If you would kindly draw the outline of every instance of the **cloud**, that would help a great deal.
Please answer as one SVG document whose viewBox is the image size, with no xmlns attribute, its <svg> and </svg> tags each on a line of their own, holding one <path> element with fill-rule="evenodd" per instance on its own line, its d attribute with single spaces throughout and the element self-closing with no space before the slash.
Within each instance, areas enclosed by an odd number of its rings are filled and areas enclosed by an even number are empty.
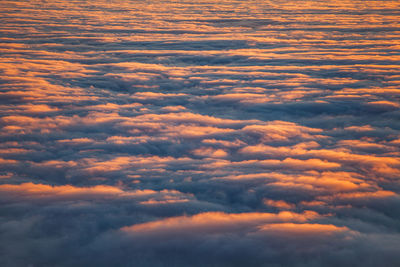
<svg viewBox="0 0 400 267">
<path fill-rule="evenodd" d="M 204 233 L 202 234 L 213 233 L 215 230 L 217 233 L 224 232 L 230 232 L 237 228 L 256 226 L 264 223 L 284 221 L 306 221 L 310 218 L 318 217 L 318 214 L 311 212 L 306 212 L 303 214 L 298 214 L 290 212 L 282 212 L 278 214 L 260 213 L 252 213 L 228 214 L 215 212 L 213 213 L 204 213 L 195 215 L 191 217 L 184 216 L 182 217 L 170 218 L 165 220 L 153 222 L 123 228 L 120 230 L 128 233 L 126 234 L 143 235 L 141 234 L 162 235 L 171 235 L 179 233 L 191 232 L 195 230 L 198 234 Z"/>
<path fill-rule="evenodd" d="M 33 1 L 2 1 L 0 39 L 0 239 L 0 266 L 279 266 L 400 266 L 398 254 L 399 240 L 400 113 L 399 60 L 398 2 L 389 0 L 378 3 L 365 1 L 336 1 L 334 6 L 327 1 L 227 1 L 96 1 L 76 3 L 60 0 L 43 4 Z"/>
<path fill-rule="evenodd" d="M 190 201 L 186 199 L 182 193 L 175 190 L 168 190 L 156 191 L 147 189 L 143 190 L 131 190 L 125 191 L 118 187 L 105 185 L 98 185 L 90 187 L 79 187 L 68 185 L 54 186 L 43 184 L 24 183 L 19 185 L 9 184 L 4 184 L 0 185 L 0 192 L 2 192 L 2 199 L 5 201 L 15 200 L 13 201 L 22 201 L 26 200 L 31 201 L 41 200 L 52 201 L 58 201 L 75 200 L 79 201 L 92 199 L 97 200 L 114 199 L 123 198 L 142 199 L 142 203 L 148 204 L 154 201 L 157 203 L 166 203 L 176 201 Z M 161 198 L 161 200 L 156 200 L 156 198 Z"/>
<path fill-rule="evenodd" d="M 99 239 L 94 246 L 95 250 L 103 249 L 100 244 L 104 242 L 112 243 L 117 242 L 125 249 L 133 254 L 117 254 L 120 256 L 124 255 L 131 260 L 135 260 L 144 255 L 139 261 L 143 265 L 153 264 L 162 266 L 162 262 L 174 262 L 181 265 L 189 262 L 194 259 L 199 260 L 204 253 L 210 255 L 200 263 L 196 262 L 194 266 L 218 264 L 226 265 L 233 264 L 241 265 L 247 262 L 262 266 L 266 263 L 278 265 L 284 263 L 294 266 L 326 264 L 360 262 L 356 255 L 357 251 L 351 247 L 357 244 L 359 251 L 364 253 L 368 251 L 372 252 L 374 248 L 361 244 L 367 240 L 382 240 L 386 235 L 372 235 L 362 234 L 347 227 L 314 222 L 322 217 L 318 214 L 311 212 L 300 214 L 285 211 L 277 214 L 261 213 L 244 213 L 238 214 L 216 213 L 203 213 L 192 216 L 176 217 L 122 228 Z M 321 257 L 316 262 L 313 253 L 321 253 Z M 368 260 L 361 260 L 367 264 L 373 258 L 368 256 Z M 392 254 L 391 260 L 395 260 Z M 140 253 L 135 254 L 138 249 Z"/>
</svg>

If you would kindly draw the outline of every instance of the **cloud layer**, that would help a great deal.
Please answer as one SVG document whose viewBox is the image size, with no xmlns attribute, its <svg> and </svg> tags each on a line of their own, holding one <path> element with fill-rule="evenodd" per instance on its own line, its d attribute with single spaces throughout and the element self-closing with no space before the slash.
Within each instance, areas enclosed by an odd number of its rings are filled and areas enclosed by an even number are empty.
<svg viewBox="0 0 400 267">
<path fill-rule="evenodd" d="M 399 266 L 400 228 L 400 110 L 399 3 L 395 1 L 237 1 L 167 1 L 2 1 L 0 35 L 0 266 L 372 266 Z"/>
</svg>

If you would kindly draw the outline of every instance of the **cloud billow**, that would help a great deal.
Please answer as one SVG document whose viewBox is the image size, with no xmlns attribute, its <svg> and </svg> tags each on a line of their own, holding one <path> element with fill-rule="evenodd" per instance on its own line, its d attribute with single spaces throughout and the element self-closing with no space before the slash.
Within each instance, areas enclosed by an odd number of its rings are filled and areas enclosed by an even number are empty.
<svg viewBox="0 0 400 267">
<path fill-rule="evenodd" d="M 376 6 L 373 2 L 340 0 L 334 6 L 318 1 L 257 2 L 228 0 L 211 3 L 206 1 L 158 2 L 53 2 L 5 1 L 0 9 L 3 19 L 0 28 L 0 204 L 0 266 L 372 266 L 399 266 L 400 222 L 398 178 L 400 174 L 399 74 L 398 35 L 398 2 L 386 1 Z"/>
</svg>

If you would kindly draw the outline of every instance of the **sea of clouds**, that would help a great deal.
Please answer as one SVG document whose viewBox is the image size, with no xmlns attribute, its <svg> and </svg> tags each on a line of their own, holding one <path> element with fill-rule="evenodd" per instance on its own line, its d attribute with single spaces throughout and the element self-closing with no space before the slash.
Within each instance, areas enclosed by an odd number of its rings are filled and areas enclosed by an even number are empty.
<svg viewBox="0 0 400 267">
<path fill-rule="evenodd" d="M 289 0 L 241 1 L 237 0 L 127 1 L 0 1 L 0 266 L 219 266 L 400 266 L 400 18 L 400 1 L 325 0 Z"/>
</svg>

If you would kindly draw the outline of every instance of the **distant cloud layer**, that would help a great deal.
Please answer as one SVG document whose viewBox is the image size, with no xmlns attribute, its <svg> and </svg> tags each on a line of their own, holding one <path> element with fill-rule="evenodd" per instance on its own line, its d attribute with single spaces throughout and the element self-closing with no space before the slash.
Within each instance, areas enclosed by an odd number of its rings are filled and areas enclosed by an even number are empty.
<svg viewBox="0 0 400 267">
<path fill-rule="evenodd" d="M 227 0 L 217 1 L 1 1 L 0 9 L 0 266 L 364 266 L 400 266 L 400 53 L 400 3 L 396 1 L 252 1 Z"/>
</svg>

